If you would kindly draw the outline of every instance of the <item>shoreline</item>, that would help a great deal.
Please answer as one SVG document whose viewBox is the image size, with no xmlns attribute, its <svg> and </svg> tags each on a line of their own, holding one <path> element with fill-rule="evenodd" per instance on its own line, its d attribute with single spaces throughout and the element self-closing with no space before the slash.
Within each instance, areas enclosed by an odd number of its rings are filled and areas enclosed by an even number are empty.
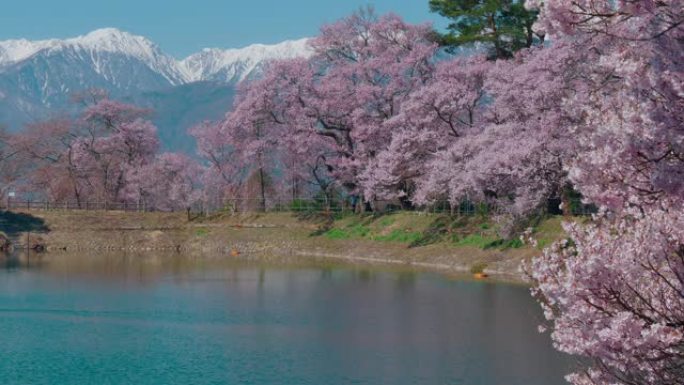
<svg viewBox="0 0 684 385">
<path fill-rule="evenodd" d="M 226 252 L 219 251 L 209 256 L 202 253 L 196 254 L 189 250 L 137 250 L 109 249 L 103 250 L 83 249 L 66 251 L 66 250 L 52 250 L 41 252 L 31 252 L 30 257 L 31 263 L 41 262 L 52 259 L 66 256 L 71 257 L 76 253 L 80 254 L 84 253 L 101 251 L 101 254 L 114 254 L 128 257 L 132 255 L 143 258 L 152 257 L 169 257 L 173 255 L 184 255 L 208 261 L 219 259 L 225 262 L 243 262 L 269 266 L 294 267 L 317 267 L 318 263 L 331 264 L 348 268 L 369 266 L 385 271 L 397 270 L 413 273 L 432 273 L 457 278 L 461 280 L 476 281 L 486 283 L 521 285 L 528 286 L 529 282 L 520 274 L 488 270 L 485 277 L 478 278 L 470 272 L 468 268 L 439 263 L 408 261 L 400 259 L 363 257 L 319 252 L 315 253 L 302 250 L 296 251 L 287 256 L 271 255 L 267 256 L 249 255 L 232 256 Z M 17 250 L 13 253 L 0 254 L 0 261 L 16 258 L 20 260 L 26 259 L 26 250 Z"/>
<path fill-rule="evenodd" d="M 473 245 L 457 245 L 442 241 L 414 247 L 402 237 L 398 240 L 384 240 L 401 229 L 400 235 L 427 232 L 428 225 L 439 218 L 403 214 L 392 217 L 353 218 L 353 220 L 364 220 L 368 229 L 375 231 L 373 237 L 365 236 L 335 238 L 321 231 L 322 222 L 315 219 L 304 219 L 285 213 L 252 214 L 203 219 L 199 221 L 189 221 L 181 213 L 68 212 L 33 211 L 19 213 L 30 216 L 45 226 L 45 232 L 31 232 L 31 242 L 46 248 L 47 254 L 56 255 L 61 253 L 114 252 L 139 253 L 168 252 L 219 256 L 223 258 L 244 258 L 257 261 L 291 263 L 317 259 L 357 264 L 396 266 L 417 271 L 424 271 L 473 277 L 476 269 L 489 277 L 483 281 L 496 281 L 526 284 L 526 279 L 519 269 L 520 262 L 539 254 L 540 250 L 528 247 L 502 249 L 477 247 Z M 324 224 L 338 232 L 352 227 L 348 223 Z M 15 237 L 20 243 L 25 234 L 18 231 Z M 411 225 L 411 233 L 402 228 Z M 378 222 L 386 222 L 379 228 Z"/>
<path fill-rule="evenodd" d="M 485 269 L 486 277 L 482 278 L 475 278 L 473 274 L 465 267 L 461 268 L 441 263 L 417 262 L 406 261 L 398 259 L 381 259 L 349 256 L 330 254 L 318 254 L 314 255 L 301 251 L 300 256 L 304 258 L 328 259 L 343 262 L 354 265 L 363 264 L 370 264 L 376 266 L 397 266 L 417 272 L 431 272 L 439 274 L 452 275 L 456 275 L 485 282 L 502 283 L 513 283 L 517 284 L 528 285 L 529 283 L 522 274 L 506 272 L 494 271 Z"/>
</svg>

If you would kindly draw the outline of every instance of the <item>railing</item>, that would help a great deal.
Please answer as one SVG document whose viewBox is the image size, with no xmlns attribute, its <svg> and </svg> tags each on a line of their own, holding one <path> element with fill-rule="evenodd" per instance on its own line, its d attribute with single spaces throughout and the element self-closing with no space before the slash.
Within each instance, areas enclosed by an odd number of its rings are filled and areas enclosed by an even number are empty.
<svg viewBox="0 0 684 385">
<path fill-rule="evenodd" d="M 359 212 L 388 213 L 399 211 L 411 211 L 419 213 L 436 213 L 467 216 L 480 215 L 495 215 L 509 212 L 508 207 L 493 203 L 478 203 L 465 201 L 455 206 L 445 201 L 423 206 L 403 206 L 399 201 L 379 200 L 371 202 L 353 202 L 349 199 L 299 199 L 291 200 L 245 198 L 247 199 L 229 199 L 218 202 L 201 202 L 194 204 L 189 208 L 178 208 L 174 210 L 163 210 L 144 202 L 136 203 L 126 202 L 92 201 L 79 202 L 75 201 L 54 201 L 9 199 L 5 207 L 11 210 L 67 210 L 144 212 L 167 211 L 188 212 L 208 215 L 224 212 L 232 213 L 267 212 L 289 212 L 300 213 L 313 212 L 346 213 Z M 578 199 L 569 200 L 569 208 L 568 212 L 572 215 L 591 215 L 597 211 L 593 205 L 584 204 Z M 558 199 L 551 199 L 541 210 L 551 214 L 561 214 Z"/>
<path fill-rule="evenodd" d="M 453 205 L 446 201 L 441 201 L 430 205 L 418 206 L 407 206 L 396 200 L 377 200 L 370 202 L 359 202 L 355 204 L 349 199 L 298 199 L 292 200 L 268 199 L 264 200 L 260 199 L 250 198 L 246 199 L 229 199 L 218 202 L 204 202 L 193 206 L 193 212 L 200 212 L 208 214 L 219 212 L 329 212 L 337 213 L 344 212 L 362 212 L 385 213 L 400 211 L 409 211 L 425 213 L 438 213 L 456 215 L 489 215 L 504 214 L 510 211 L 508 207 L 499 203 L 480 203 L 464 201 L 457 205 Z M 597 212 L 597 208 L 592 205 L 583 203 L 580 199 L 569 199 L 567 213 L 577 216 L 591 215 Z M 559 207 L 561 201 L 557 199 L 550 199 L 538 210 L 553 214 L 563 214 Z"/>
<path fill-rule="evenodd" d="M 55 201 L 25 200 L 9 199 L 6 204 L 6 208 L 10 210 L 77 210 L 100 211 L 126 211 L 133 212 L 156 211 L 152 208 L 148 208 L 144 203 L 116 202 L 98 201 L 88 201 L 84 202 L 70 201 Z"/>
</svg>

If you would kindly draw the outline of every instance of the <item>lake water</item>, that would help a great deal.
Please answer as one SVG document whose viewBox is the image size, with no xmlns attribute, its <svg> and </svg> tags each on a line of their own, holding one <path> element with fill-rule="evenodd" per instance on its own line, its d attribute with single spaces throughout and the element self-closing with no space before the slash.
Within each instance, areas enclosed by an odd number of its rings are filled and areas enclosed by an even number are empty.
<svg viewBox="0 0 684 385">
<path fill-rule="evenodd" d="M 319 265 L 288 267 L 206 258 L 175 256 L 56 256 L 34 260 L 0 260 L 0 383 L 5 384 L 307 384 L 326 385 L 349 384 L 384 384 L 545 385 L 564 384 L 563 375 L 572 370 L 572 361 L 553 350 L 548 336 L 536 332 L 542 314 L 525 287 L 450 278 L 434 274 L 387 270 L 380 268 Z"/>
</svg>

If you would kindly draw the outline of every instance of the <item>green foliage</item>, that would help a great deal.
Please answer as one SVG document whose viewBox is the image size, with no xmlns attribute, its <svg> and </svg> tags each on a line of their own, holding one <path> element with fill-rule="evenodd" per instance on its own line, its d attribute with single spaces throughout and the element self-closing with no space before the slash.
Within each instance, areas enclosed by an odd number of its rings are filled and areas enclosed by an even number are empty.
<svg viewBox="0 0 684 385">
<path fill-rule="evenodd" d="M 7 211 L 0 211 L 0 230 L 7 234 L 9 236 L 13 236 L 23 232 L 31 232 L 46 233 L 50 230 L 46 224 L 44 219 L 26 213 L 22 213 Z"/>
<path fill-rule="evenodd" d="M 532 30 L 532 26 L 537 17 L 537 12 L 525 10 L 523 0 L 429 0 L 430 10 L 452 20 L 448 27 L 448 33 L 441 35 L 441 43 L 446 46 L 455 47 L 475 43 L 485 43 L 490 49 L 490 57 L 494 59 L 511 57 L 515 51 L 533 45 L 536 36 Z"/>
<path fill-rule="evenodd" d="M 208 235 L 209 234 L 209 230 L 205 228 L 198 228 L 197 230 L 196 228 L 195 235 L 198 237 L 204 237 Z"/>
<path fill-rule="evenodd" d="M 487 217 L 489 214 L 489 205 L 488 205 L 485 203 L 479 203 L 475 206 L 475 210 L 476 214 L 482 217 Z"/>
</svg>

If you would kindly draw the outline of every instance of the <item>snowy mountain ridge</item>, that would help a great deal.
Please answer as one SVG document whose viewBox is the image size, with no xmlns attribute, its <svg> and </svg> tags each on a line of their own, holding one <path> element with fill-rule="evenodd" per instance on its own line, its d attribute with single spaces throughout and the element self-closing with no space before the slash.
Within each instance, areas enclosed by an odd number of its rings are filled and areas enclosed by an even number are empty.
<svg viewBox="0 0 684 385">
<path fill-rule="evenodd" d="M 303 39 L 286 41 L 272 45 L 256 44 L 238 49 L 205 49 L 198 53 L 191 55 L 180 62 L 181 66 L 186 69 L 190 81 L 208 80 L 229 82 L 242 81 L 259 70 L 263 64 L 270 60 L 303 57 L 309 57 L 312 52 L 308 45 L 309 39 Z"/>
<path fill-rule="evenodd" d="M 69 50 L 89 56 L 95 72 L 102 73 L 111 55 L 104 54 L 115 54 L 138 60 L 147 65 L 152 71 L 161 75 L 172 85 L 177 85 L 200 81 L 208 81 L 239 82 L 254 74 L 269 60 L 309 56 L 311 51 L 307 44 L 308 39 L 291 40 L 272 45 L 256 44 L 237 49 L 205 49 L 182 60 L 177 60 L 164 52 L 154 43 L 146 38 L 113 28 L 103 28 L 91 32 L 85 35 L 67 39 L 53 39 L 32 41 L 23 39 L 0 41 L 0 73 L 12 66 L 30 59 L 36 54 L 43 53 L 50 55 Z"/>
</svg>

